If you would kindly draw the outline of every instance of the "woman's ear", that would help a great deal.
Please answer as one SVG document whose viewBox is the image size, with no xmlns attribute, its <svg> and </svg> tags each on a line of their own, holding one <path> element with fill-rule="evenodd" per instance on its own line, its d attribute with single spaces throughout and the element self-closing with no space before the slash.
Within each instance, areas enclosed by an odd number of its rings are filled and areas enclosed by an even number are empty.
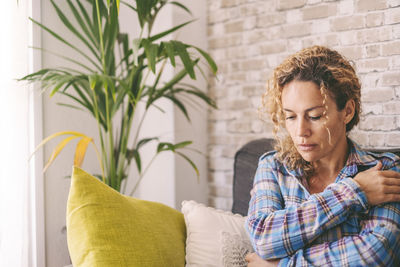
<svg viewBox="0 0 400 267">
<path fill-rule="evenodd" d="M 353 119 L 355 112 L 355 101 L 353 99 L 349 99 L 351 100 L 348 100 L 344 109 L 344 120 L 345 124 L 347 124 Z"/>
</svg>

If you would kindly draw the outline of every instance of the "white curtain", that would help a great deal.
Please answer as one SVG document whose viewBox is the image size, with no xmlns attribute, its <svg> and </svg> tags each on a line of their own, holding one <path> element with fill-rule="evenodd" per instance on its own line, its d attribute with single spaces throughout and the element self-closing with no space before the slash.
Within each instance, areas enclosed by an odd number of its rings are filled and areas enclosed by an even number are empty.
<svg viewBox="0 0 400 267">
<path fill-rule="evenodd" d="M 0 266 L 11 266 L 16 267 L 37 266 L 42 260 L 41 253 L 37 253 L 37 249 L 44 250 L 37 244 L 42 243 L 41 231 L 37 232 L 38 226 L 37 211 L 38 205 L 37 186 L 41 184 L 36 182 L 35 171 L 35 160 L 27 162 L 37 137 L 33 125 L 33 112 L 36 107 L 34 101 L 36 96 L 28 86 L 15 80 L 32 71 L 33 67 L 32 51 L 28 48 L 32 43 L 32 33 L 28 18 L 32 13 L 32 0 L 8 0 L 3 2 L 0 11 L 0 118 Z"/>
</svg>

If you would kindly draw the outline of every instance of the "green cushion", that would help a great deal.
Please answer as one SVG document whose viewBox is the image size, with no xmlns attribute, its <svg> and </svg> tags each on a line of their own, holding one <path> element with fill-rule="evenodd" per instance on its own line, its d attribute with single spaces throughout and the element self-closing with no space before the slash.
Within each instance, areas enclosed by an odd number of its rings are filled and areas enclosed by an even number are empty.
<svg viewBox="0 0 400 267">
<path fill-rule="evenodd" d="M 70 191 L 67 206 L 67 237 L 70 256 L 74 267 L 85 266 L 89 267 L 132 266 L 185 266 L 185 248 L 186 232 L 184 219 L 182 214 L 174 209 L 159 203 L 141 200 L 122 195 L 97 179 L 75 166 L 73 171 Z"/>
</svg>

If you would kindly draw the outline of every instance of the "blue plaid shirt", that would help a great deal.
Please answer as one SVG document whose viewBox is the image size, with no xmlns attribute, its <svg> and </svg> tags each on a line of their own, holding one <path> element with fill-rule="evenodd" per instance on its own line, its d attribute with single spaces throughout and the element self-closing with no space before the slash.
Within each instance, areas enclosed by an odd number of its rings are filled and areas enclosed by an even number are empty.
<svg viewBox="0 0 400 267">
<path fill-rule="evenodd" d="M 378 160 L 382 162 L 384 170 L 392 170 L 400 172 L 400 158 L 391 153 L 376 154 L 362 150 L 349 140 L 350 146 L 350 152 L 346 164 L 337 177 L 334 183 L 330 184 L 323 192 L 311 195 L 301 183 L 301 171 L 288 170 L 286 166 L 276 158 L 276 152 L 267 153 L 260 158 L 259 164 L 255 177 L 246 224 L 246 228 L 250 236 L 255 251 L 264 259 L 280 259 L 280 266 L 400 266 L 400 203 L 396 202 L 369 207 L 366 196 L 359 186 L 352 178 L 358 173 L 375 166 Z"/>
</svg>

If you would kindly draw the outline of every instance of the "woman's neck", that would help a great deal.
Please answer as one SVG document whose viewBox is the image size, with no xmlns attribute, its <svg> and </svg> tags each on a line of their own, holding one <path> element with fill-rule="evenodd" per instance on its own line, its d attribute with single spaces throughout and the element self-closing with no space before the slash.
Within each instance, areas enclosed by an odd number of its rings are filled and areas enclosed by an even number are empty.
<svg viewBox="0 0 400 267">
<path fill-rule="evenodd" d="M 315 176 L 326 181 L 333 182 L 341 170 L 344 166 L 347 160 L 349 152 L 349 145 L 346 139 L 336 144 L 335 148 L 331 151 L 330 155 L 323 158 L 313 163 L 314 169 L 314 176 Z"/>
</svg>

